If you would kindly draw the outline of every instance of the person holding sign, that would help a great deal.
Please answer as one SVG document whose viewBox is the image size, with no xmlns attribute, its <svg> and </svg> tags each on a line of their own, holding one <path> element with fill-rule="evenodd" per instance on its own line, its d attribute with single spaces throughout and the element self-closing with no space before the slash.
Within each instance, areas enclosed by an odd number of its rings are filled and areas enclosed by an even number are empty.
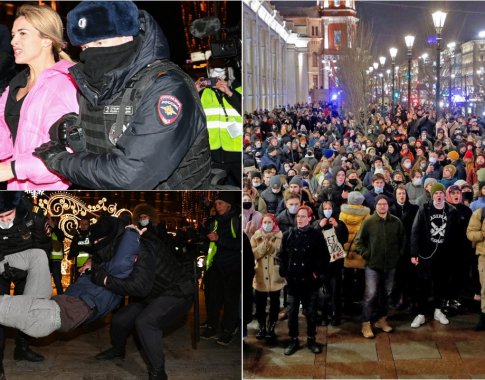
<svg viewBox="0 0 485 380">
<path fill-rule="evenodd" d="M 389 199 L 384 195 L 377 195 L 376 200 L 376 210 L 373 215 L 364 221 L 356 238 L 357 251 L 361 253 L 366 262 L 365 275 L 365 290 L 362 313 L 362 333 L 365 338 L 373 338 L 374 334 L 371 325 L 371 316 L 376 315 L 377 320 L 374 326 L 388 333 L 392 331 L 392 327 L 387 324 L 388 301 L 393 285 L 395 270 L 400 257 L 405 251 L 405 230 L 401 221 L 389 213 Z"/>
<path fill-rule="evenodd" d="M 322 313 L 322 323 L 327 326 L 329 319 L 332 326 L 336 326 L 340 325 L 341 311 L 341 297 L 340 297 L 342 282 L 343 267 L 345 252 L 342 245 L 347 242 L 349 233 L 347 227 L 344 222 L 338 219 L 338 215 L 334 213 L 333 205 L 331 201 L 324 201 L 318 209 L 318 215 L 320 219 L 315 221 L 313 225 L 316 229 L 321 230 L 326 242 L 330 257 L 329 267 L 324 278 L 324 287 L 326 291 Z"/>
</svg>

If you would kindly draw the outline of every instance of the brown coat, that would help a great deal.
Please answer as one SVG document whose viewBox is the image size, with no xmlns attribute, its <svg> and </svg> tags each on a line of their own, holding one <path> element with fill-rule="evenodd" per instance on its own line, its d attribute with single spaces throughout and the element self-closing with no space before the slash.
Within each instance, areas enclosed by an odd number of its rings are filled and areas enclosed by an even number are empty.
<svg viewBox="0 0 485 380">
<path fill-rule="evenodd" d="M 282 231 L 266 233 L 259 229 L 258 229 L 251 238 L 251 245 L 255 259 L 255 276 L 253 282 L 253 288 L 258 291 L 263 292 L 269 292 L 278 291 L 282 289 L 286 283 L 285 279 L 279 275 L 279 265 L 277 259 L 280 249 L 282 237 Z"/>
</svg>

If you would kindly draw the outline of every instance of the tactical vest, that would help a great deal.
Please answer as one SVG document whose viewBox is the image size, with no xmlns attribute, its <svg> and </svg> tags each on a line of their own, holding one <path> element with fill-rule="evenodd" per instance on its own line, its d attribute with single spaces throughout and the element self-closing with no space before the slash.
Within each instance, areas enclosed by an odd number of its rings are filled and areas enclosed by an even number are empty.
<svg viewBox="0 0 485 380">
<path fill-rule="evenodd" d="M 4 256 L 16 253 L 33 248 L 33 236 L 34 222 L 32 217 L 29 213 L 19 224 L 14 224 L 10 229 L 0 229 L 0 257 L 2 260 Z"/>
<path fill-rule="evenodd" d="M 92 153 L 101 154 L 111 151 L 115 146 L 117 142 L 129 125 L 136 112 L 138 105 L 146 90 L 149 89 L 162 72 L 173 71 L 179 73 L 187 84 L 198 106 L 203 111 L 192 79 L 176 65 L 169 61 L 157 61 L 149 65 L 134 76 L 127 84 L 123 92 L 116 98 L 110 101 L 110 105 L 98 106 L 93 106 L 82 96 L 80 100 L 81 127 L 84 131 L 87 151 Z M 209 188 L 210 172 L 210 148 L 207 142 L 209 138 L 206 128 L 200 133 L 179 165 L 167 180 L 158 184 L 157 189 L 190 189 Z"/>
<path fill-rule="evenodd" d="M 88 235 L 84 240 L 79 240 L 77 244 L 80 246 L 79 253 L 76 258 L 76 266 L 79 267 L 83 266 L 89 258 L 90 254 L 82 249 L 81 247 L 90 247 L 91 245 L 90 239 Z"/>
<path fill-rule="evenodd" d="M 211 150 L 216 150 L 221 148 L 225 151 L 232 152 L 242 152 L 242 134 L 232 138 L 227 128 L 239 129 L 242 133 L 242 116 L 227 101 L 223 96 L 222 99 L 222 104 L 215 91 L 211 89 L 205 89 L 202 94 L 201 101 L 205 113 L 207 118 L 207 126 L 209 133 L 209 141 Z M 234 90 L 241 94 L 241 86 Z"/>
<path fill-rule="evenodd" d="M 51 261 L 52 260 L 62 260 L 64 256 L 63 253 L 63 246 L 62 242 L 60 242 L 56 234 L 54 232 L 51 234 L 52 244 L 52 248 L 50 256 Z"/>
</svg>

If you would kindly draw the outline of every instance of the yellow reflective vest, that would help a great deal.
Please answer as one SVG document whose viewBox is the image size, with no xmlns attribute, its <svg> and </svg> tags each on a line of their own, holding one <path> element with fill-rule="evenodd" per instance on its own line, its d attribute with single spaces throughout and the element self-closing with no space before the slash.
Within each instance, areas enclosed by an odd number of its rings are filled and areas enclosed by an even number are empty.
<svg viewBox="0 0 485 380">
<path fill-rule="evenodd" d="M 217 247 L 216 242 L 212 241 L 211 241 L 209 245 L 208 253 L 206 261 L 206 269 L 209 269 L 213 262 L 214 258 L 215 255 L 217 251 Z M 236 238 L 236 232 L 233 224 L 233 220 L 231 218 L 231 231 L 233 238 Z M 216 219 L 214 222 L 214 227 L 212 232 L 216 232 L 218 227 L 218 222 Z"/>
<path fill-rule="evenodd" d="M 63 246 L 62 242 L 59 241 L 57 236 L 54 232 L 51 234 L 52 244 L 52 248 L 50 256 L 51 261 L 52 260 L 62 260 L 64 255 L 63 252 Z"/>
<path fill-rule="evenodd" d="M 79 253 L 76 258 L 76 267 L 80 267 L 85 264 L 85 262 L 89 259 L 90 255 L 89 253 L 80 249 Z M 80 240 L 77 245 L 89 247 L 91 246 L 89 236 L 84 239 L 85 240 Z"/>
<path fill-rule="evenodd" d="M 214 90 L 210 88 L 206 88 L 202 93 L 201 102 L 207 118 L 207 125 L 209 136 L 210 150 L 216 150 L 222 148 L 222 150 L 230 152 L 242 152 L 242 125 L 243 117 L 222 97 L 222 106 Z M 237 131 L 237 137 L 232 137 L 228 130 Z M 242 93 L 241 86 L 233 90 Z"/>
</svg>

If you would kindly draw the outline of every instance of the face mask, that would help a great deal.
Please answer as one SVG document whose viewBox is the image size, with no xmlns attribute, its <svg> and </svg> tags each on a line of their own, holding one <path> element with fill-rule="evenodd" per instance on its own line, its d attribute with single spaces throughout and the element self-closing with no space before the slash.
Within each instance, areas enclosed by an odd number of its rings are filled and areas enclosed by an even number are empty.
<svg viewBox="0 0 485 380">
<path fill-rule="evenodd" d="M 374 174 L 381 173 L 379 174 L 384 174 L 384 171 L 382 167 L 380 168 L 375 168 L 374 173 Z"/>
<path fill-rule="evenodd" d="M 149 223 L 149 219 L 141 219 L 140 218 L 139 223 L 142 227 L 146 227 Z"/>
<path fill-rule="evenodd" d="M 247 210 L 249 210 L 251 208 L 252 204 L 252 202 L 248 201 L 250 202 L 243 202 L 243 208 Z"/>
<path fill-rule="evenodd" d="M 273 188 L 271 189 L 274 194 L 276 194 L 280 193 L 281 189 L 280 188 L 276 189 Z"/>
<path fill-rule="evenodd" d="M 358 185 L 358 179 L 349 179 L 349 183 L 354 187 Z"/>
<path fill-rule="evenodd" d="M 0 222 L 0 229 L 8 229 L 12 227 L 13 225 L 13 220 L 9 222 Z"/>
<path fill-rule="evenodd" d="M 428 165 L 424 162 L 420 164 L 420 167 L 423 171 L 426 167 Z"/>
<path fill-rule="evenodd" d="M 256 143 L 258 144 L 255 144 L 256 149 L 257 148 L 261 148 L 261 144 L 260 143 Z"/>
<path fill-rule="evenodd" d="M 301 175 L 304 177 L 307 177 L 309 174 L 309 172 L 307 171 L 301 171 Z"/>
<path fill-rule="evenodd" d="M 416 178 L 412 180 L 412 184 L 415 186 L 420 186 L 422 183 L 422 178 Z"/>
<path fill-rule="evenodd" d="M 302 148 L 305 148 L 306 146 L 306 144 L 300 144 L 301 149 Z"/>
<path fill-rule="evenodd" d="M 332 210 L 331 210 L 325 209 L 327 210 L 323 210 L 323 212 L 326 219 L 327 217 L 327 219 L 331 217 L 332 213 Z"/>
<path fill-rule="evenodd" d="M 382 193 L 383 193 L 383 188 L 381 187 L 376 187 L 375 185 L 374 189 L 375 193 L 379 194 Z"/>
<path fill-rule="evenodd" d="M 258 188 L 260 185 L 261 187 L 261 182 L 252 182 L 253 187 Z"/>
<path fill-rule="evenodd" d="M 295 206 L 297 205 L 288 207 L 288 210 L 290 214 L 295 215 L 297 212 L 299 206 Z"/>
<path fill-rule="evenodd" d="M 430 157 L 429 160 L 430 163 L 435 164 L 437 162 L 437 158 L 435 157 Z"/>
<path fill-rule="evenodd" d="M 470 201 L 472 201 L 473 197 L 473 192 L 462 192 L 462 196 L 463 200 Z"/>
<path fill-rule="evenodd" d="M 273 223 L 264 223 L 262 226 L 264 231 L 267 232 L 267 233 L 272 231 L 273 227 Z"/>
<path fill-rule="evenodd" d="M 406 169 L 410 169 L 411 167 L 411 163 L 407 162 L 406 163 L 405 161 L 404 166 Z"/>
<path fill-rule="evenodd" d="M 209 71 L 209 77 L 214 78 L 218 78 L 225 79 L 225 69 L 221 68 L 214 68 Z"/>
</svg>

